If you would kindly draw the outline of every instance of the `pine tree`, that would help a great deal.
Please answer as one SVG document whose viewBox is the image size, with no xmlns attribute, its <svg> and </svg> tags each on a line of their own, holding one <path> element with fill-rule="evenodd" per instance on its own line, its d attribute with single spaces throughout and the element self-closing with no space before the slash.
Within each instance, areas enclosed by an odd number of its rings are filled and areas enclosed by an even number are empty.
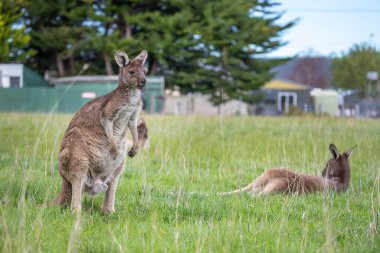
<svg viewBox="0 0 380 253">
<path fill-rule="evenodd" d="M 96 74 L 113 74 L 115 69 L 112 58 L 112 51 L 116 49 L 124 50 L 132 57 L 143 49 L 149 50 L 148 62 L 150 74 L 165 75 L 167 87 L 179 86 L 183 93 L 198 92 L 211 95 L 211 100 L 217 104 L 233 99 L 240 99 L 251 103 L 254 98 L 250 94 L 252 89 L 258 88 L 270 78 L 269 70 L 272 65 L 270 61 L 262 60 L 260 56 L 282 46 L 281 33 L 292 26 L 293 21 L 280 26 L 281 13 L 272 12 L 271 9 L 278 4 L 269 0 L 252 1 L 246 0 L 237 0 L 232 3 L 226 0 L 195 1 L 173 0 L 149 0 L 145 1 L 127 0 L 90 0 L 84 1 L 60 0 L 58 5 L 54 0 L 29 0 L 25 8 L 26 12 L 25 19 L 31 32 L 32 40 L 29 47 L 38 52 L 31 62 L 40 69 L 57 68 L 62 76 L 74 72 L 85 62 L 91 62 L 91 71 Z"/>
<path fill-rule="evenodd" d="M 228 0 L 218 1 L 182 1 L 174 0 L 172 1 L 155 1 L 155 6 L 148 10 L 147 6 L 141 10 L 141 14 L 134 19 L 137 32 L 136 43 L 148 47 L 150 54 L 150 62 L 151 72 L 165 75 L 168 87 L 179 86 L 182 92 L 200 92 L 206 94 L 211 94 L 213 103 L 218 104 L 233 99 L 239 99 L 249 102 L 253 101 L 250 91 L 261 86 L 270 78 L 269 71 L 271 65 L 266 61 L 260 60 L 259 56 L 269 52 L 283 45 L 280 39 L 281 32 L 291 27 L 294 23 L 290 22 L 282 26 L 277 24 L 281 16 L 268 10 L 277 4 L 267 1 L 254 2 L 245 0 L 236 0 L 233 4 Z"/>
<path fill-rule="evenodd" d="M 62 0 L 58 1 L 54 0 L 30 0 L 24 2 L 22 6 L 25 10 L 24 21 L 30 30 L 31 41 L 28 47 L 37 51 L 35 57 L 28 62 L 31 65 L 41 73 L 49 69 L 58 69 L 58 76 L 72 75 L 78 72 L 82 67 L 83 63 L 80 58 L 76 63 L 78 55 L 86 43 L 86 34 L 90 31 L 89 27 L 83 25 L 87 18 L 90 5 L 84 1 L 66 0 Z"/>
<path fill-rule="evenodd" d="M 190 23 L 193 37 L 198 43 L 194 50 L 201 50 L 204 56 L 198 61 L 198 68 L 194 69 L 195 79 L 190 72 L 187 76 L 191 79 L 183 78 L 186 73 L 180 70 L 173 75 L 172 80 L 181 80 L 180 87 L 190 91 L 198 90 L 204 93 L 212 93 L 212 101 L 217 104 L 232 99 L 240 99 L 247 102 L 253 102 L 254 97 L 250 96 L 250 91 L 261 86 L 270 78 L 268 64 L 263 64 L 259 56 L 277 48 L 283 44 L 279 38 L 282 31 L 292 26 L 292 22 L 282 26 L 276 24 L 281 15 L 269 12 L 269 8 L 275 5 L 268 1 L 257 1 L 237 0 L 232 3 L 225 0 L 221 1 L 194 1 L 192 8 L 194 15 Z M 177 73 L 181 76 L 176 78 Z"/>
</svg>

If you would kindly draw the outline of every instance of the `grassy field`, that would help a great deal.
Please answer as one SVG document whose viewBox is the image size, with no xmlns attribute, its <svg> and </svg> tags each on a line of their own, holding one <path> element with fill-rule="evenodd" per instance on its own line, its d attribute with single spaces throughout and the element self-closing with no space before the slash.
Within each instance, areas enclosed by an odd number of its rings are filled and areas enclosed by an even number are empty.
<svg viewBox="0 0 380 253">
<path fill-rule="evenodd" d="M 116 199 L 116 213 L 108 216 L 101 215 L 100 211 L 104 195 L 84 198 L 82 215 L 76 216 L 67 209 L 46 206 L 46 202 L 54 198 L 59 191 L 60 181 L 57 168 L 58 149 L 64 132 L 72 115 L 17 114 L 0 114 L 0 252 L 380 252 L 380 121 L 324 118 L 193 117 L 144 116 L 150 129 L 151 149 L 140 152 L 135 158 L 127 160 L 126 169 L 119 183 Z M 305 196 L 277 196 L 251 197 L 244 195 L 225 196 L 194 194 L 189 192 L 210 193 L 229 191 L 247 184 L 266 169 L 272 167 L 286 167 L 310 174 L 320 174 L 330 156 L 328 149 L 329 143 L 334 143 L 342 152 L 356 144 L 360 147 L 351 156 L 352 179 L 348 192 L 342 194 L 332 193 L 316 194 Z"/>
</svg>

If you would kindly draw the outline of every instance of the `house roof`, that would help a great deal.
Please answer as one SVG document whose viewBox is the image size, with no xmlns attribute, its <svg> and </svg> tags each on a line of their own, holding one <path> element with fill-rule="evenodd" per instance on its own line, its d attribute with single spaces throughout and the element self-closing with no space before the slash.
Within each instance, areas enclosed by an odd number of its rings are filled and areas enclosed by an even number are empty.
<svg viewBox="0 0 380 253">
<path fill-rule="evenodd" d="M 287 80 L 298 83 L 301 83 L 316 88 L 328 88 L 332 83 L 332 77 L 330 72 L 331 58 L 321 57 L 307 56 L 305 57 L 298 57 L 291 60 L 283 64 L 277 66 L 271 69 L 271 73 L 275 76 L 276 79 Z"/>
<path fill-rule="evenodd" d="M 296 83 L 291 81 L 278 79 L 275 79 L 268 82 L 260 88 L 266 90 L 305 90 L 310 89 L 310 87 L 305 85 Z"/>
</svg>

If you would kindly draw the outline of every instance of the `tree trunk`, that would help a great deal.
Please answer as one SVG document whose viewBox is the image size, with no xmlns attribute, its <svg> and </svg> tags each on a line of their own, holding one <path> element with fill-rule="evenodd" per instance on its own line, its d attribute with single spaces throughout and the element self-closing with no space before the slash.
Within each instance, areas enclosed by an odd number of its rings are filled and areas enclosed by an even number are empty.
<svg viewBox="0 0 380 253">
<path fill-rule="evenodd" d="M 106 53 L 104 53 L 103 56 L 105 64 L 105 68 L 107 76 L 108 75 L 113 75 L 113 70 L 112 68 L 110 56 Z"/>
<path fill-rule="evenodd" d="M 157 61 L 154 60 L 153 55 L 149 60 L 149 66 L 150 66 L 149 70 L 149 74 L 152 75 L 156 74 L 157 72 L 157 68 L 158 66 Z"/>
<path fill-rule="evenodd" d="M 56 61 L 58 72 L 58 76 L 63 76 L 65 75 L 65 71 L 63 61 L 61 57 L 57 54 L 56 57 Z"/>
<path fill-rule="evenodd" d="M 71 53 L 71 55 L 69 55 L 69 61 L 70 69 L 70 73 L 71 75 L 75 75 L 75 62 L 74 57 Z"/>
</svg>

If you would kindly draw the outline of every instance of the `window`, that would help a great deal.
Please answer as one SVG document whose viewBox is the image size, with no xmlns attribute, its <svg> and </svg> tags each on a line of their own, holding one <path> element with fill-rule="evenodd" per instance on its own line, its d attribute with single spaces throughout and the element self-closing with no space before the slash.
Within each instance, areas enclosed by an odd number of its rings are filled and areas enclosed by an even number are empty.
<svg viewBox="0 0 380 253">
<path fill-rule="evenodd" d="M 20 88 L 20 77 L 10 77 L 10 87 L 15 88 Z"/>
<path fill-rule="evenodd" d="M 289 111 L 289 106 L 296 106 L 297 104 L 297 94 L 294 92 L 279 92 L 278 95 L 277 103 L 278 111 L 281 112 L 288 113 Z"/>
</svg>

